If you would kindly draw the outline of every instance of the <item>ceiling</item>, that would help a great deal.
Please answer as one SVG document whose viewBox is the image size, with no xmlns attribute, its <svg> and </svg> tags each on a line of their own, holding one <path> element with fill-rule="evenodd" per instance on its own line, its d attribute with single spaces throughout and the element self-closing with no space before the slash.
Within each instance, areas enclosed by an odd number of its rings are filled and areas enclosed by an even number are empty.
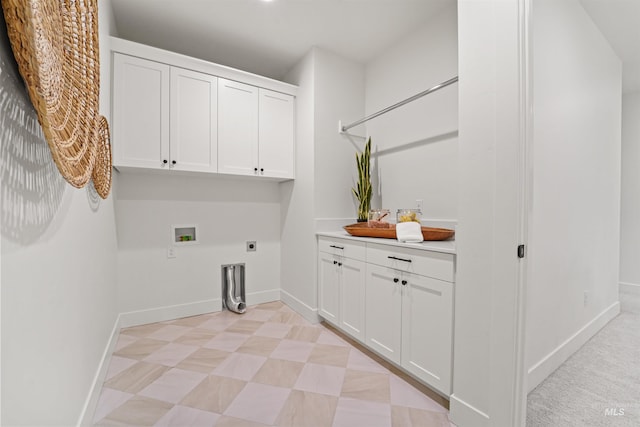
<svg viewBox="0 0 640 427">
<path fill-rule="evenodd" d="M 584 8 L 623 62 L 623 92 L 640 90 L 640 0 L 579 0 Z"/>
<path fill-rule="evenodd" d="M 365 63 L 457 0 L 275 0 L 271 1 L 255 0 L 112 0 L 117 31 L 120 37 L 277 79 L 281 79 L 314 45 L 360 62 Z M 582 5 L 608 40 L 624 64 L 623 91 L 640 90 L 640 0 L 580 0 Z"/>
<path fill-rule="evenodd" d="M 313 46 L 321 47 L 348 58 L 365 63 L 449 5 L 454 4 L 456 0 L 276 0 L 268 2 L 259 0 L 112 0 L 116 26 L 119 37 L 195 57 L 277 79 L 281 79 Z"/>
</svg>

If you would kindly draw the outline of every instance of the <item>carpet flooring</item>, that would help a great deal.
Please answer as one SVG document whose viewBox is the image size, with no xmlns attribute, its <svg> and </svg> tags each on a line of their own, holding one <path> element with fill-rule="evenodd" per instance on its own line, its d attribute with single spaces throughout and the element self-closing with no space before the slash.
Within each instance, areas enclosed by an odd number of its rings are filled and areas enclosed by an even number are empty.
<svg viewBox="0 0 640 427">
<path fill-rule="evenodd" d="M 625 426 L 634 427 L 640 426 L 640 299 L 638 295 L 621 295 L 623 311 L 592 338 L 534 390 L 528 395 L 527 427 L 573 427 Z"/>
</svg>

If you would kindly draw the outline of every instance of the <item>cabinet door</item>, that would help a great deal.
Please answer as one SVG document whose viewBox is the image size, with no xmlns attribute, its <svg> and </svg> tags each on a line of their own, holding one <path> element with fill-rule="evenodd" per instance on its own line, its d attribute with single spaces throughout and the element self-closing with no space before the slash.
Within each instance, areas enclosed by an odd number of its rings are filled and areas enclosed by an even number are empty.
<svg viewBox="0 0 640 427">
<path fill-rule="evenodd" d="M 339 257 L 323 252 L 319 252 L 318 257 L 318 295 L 319 315 L 334 325 L 339 326 L 340 305 L 340 282 L 338 261 Z"/>
<path fill-rule="evenodd" d="M 258 151 L 258 88 L 253 86 L 219 78 L 218 83 L 218 172 L 223 173 L 246 175 L 255 175 L 259 174 Z"/>
<path fill-rule="evenodd" d="M 169 152 L 169 101 L 170 67 L 164 64 L 116 53 L 114 57 L 113 92 L 113 137 L 114 165 L 157 169 L 168 168 Z"/>
<path fill-rule="evenodd" d="M 294 178 L 294 100 L 292 96 L 263 89 L 259 89 L 259 160 L 260 174 L 264 176 L 284 178 Z"/>
<path fill-rule="evenodd" d="M 403 286 L 402 325 L 402 367 L 448 396 L 451 391 L 452 324 L 453 283 L 411 274 L 404 273 L 403 278 L 407 283 Z"/>
<path fill-rule="evenodd" d="M 171 66 L 171 96 L 170 100 L 171 112 L 170 168 L 177 170 L 211 172 L 217 172 L 217 77 Z"/>
<path fill-rule="evenodd" d="M 401 333 L 402 286 L 394 280 L 400 278 L 402 272 L 374 265 L 367 265 L 366 298 L 366 326 L 365 331 L 366 345 L 395 363 L 400 363 Z"/>
<path fill-rule="evenodd" d="M 366 279 L 365 268 L 365 262 L 343 258 L 340 268 L 340 304 L 341 308 L 340 325 L 341 329 L 360 341 L 364 341 L 365 337 L 365 283 Z"/>
</svg>

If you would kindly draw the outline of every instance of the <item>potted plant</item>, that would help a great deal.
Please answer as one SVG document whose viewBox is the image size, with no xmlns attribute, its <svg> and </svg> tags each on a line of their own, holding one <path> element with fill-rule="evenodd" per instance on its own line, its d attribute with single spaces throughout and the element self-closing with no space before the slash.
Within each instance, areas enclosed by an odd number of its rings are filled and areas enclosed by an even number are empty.
<svg viewBox="0 0 640 427">
<path fill-rule="evenodd" d="M 352 188 L 352 192 L 358 201 L 358 222 L 363 222 L 368 220 L 368 214 L 370 209 L 372 193 L 372 189 L 370 171 L 371 138 L 369 138 L 362 153 L 356 153 L 356 161 L 358 172 L 358 180 L 355 188 Z"/>
</svg>

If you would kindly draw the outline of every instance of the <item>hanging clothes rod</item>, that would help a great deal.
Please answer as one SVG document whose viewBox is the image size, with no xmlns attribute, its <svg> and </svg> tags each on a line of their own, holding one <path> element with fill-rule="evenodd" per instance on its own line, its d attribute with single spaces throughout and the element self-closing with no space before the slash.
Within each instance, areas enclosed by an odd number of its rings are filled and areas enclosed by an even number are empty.
<svg viewBox="0 0 640 427">
<path fill-rule="evenodd" d="M 347 125 L 340 127 L 341 132 L 345 132 L 349 129 L 359 125 L 370 120 L 404 105 L 436 91 L 452 84 L 458 81 L 458 75 L 433 87 L 408 98 L 384 109 L 370 115 L 364 118 Z"/>
</svg>

